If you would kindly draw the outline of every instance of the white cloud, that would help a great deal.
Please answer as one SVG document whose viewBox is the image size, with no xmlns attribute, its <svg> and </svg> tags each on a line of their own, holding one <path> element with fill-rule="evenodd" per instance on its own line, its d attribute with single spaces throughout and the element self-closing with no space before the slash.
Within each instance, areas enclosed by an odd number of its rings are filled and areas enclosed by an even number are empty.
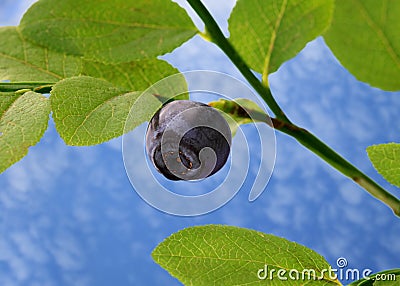
<svg viewBox="0 0 400 286">
<path fill-rule="evenodd" d="M 113 139 L 105 143 L 104 142 L 104 146 L 106 146 L 116 151 L 121 151 L 122 149 L 122 137 L 118 137 L 118 138 Z"/>
<path fill-rule="evenodd" d="M 20 283 L 25 281 L 29 276 L 30 272 L 27 261 L 23 260 L 25 258 L 15 254 L 12 250 L 13 248 L 11 244 L 4 238 L 0 238 L 0 265 L 6 263 L 7 267 L 5 270 L 0 267 L 0 283 L 4 278 L 4 284 L 8 283 L 8 281 L 13 281 L 16 283 Z"/>
<path fill-rule="evenodd" d="M 49 256 L 45 253 L 40 245 L 41 242 L 37 240 L 34 240 L 30 234 L 22 232 L 15 232 L 10 234 L 10 237 L 18 250 L 21 256 L 28 260 L 32 261 L 34 263 L 38 263 L 42 264 L 47 262 Z"/>
<path fill-rule="evenodd" d="M 361 203 L 363 198 L 362 194 L 363 190 L 351 180 L 347 180 L 342 182 L 339 188 L 339 191 L 342 196 L 343 200 L 352 205 L 355 207 Z"/>
<path fill-rule="evenodd" d="M 80 244 L 75 236 L 71 233 L 65 230 L 60 230 L 56 234 L 54 238 L 51 242 L 49 251 L 53 254 L 57 264 L 65 271 L 75 271 L 81 269 L 85 263 L 83 253 Z"/>
</svg>

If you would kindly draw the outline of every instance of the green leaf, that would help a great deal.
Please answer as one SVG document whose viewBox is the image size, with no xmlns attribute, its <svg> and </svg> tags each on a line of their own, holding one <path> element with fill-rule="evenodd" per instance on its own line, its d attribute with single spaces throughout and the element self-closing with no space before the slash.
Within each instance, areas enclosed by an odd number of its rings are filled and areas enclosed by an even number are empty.
<svg viewBox="0 0 400 286">
<path fill-rule="evenodd" d="M 233 45 L 253 70 L 262 74 L 264 83 L 268 82 L 267 76 L 279 68 L 281 64 L 293 57 L 310 41 L 324 32 L 329 25 L 332 17 L 334 0 L 314 0 L 310 1 L 296 0 L 273 0 L 269 1 L 259 0 L 238 0 L 229 20 L 230 39 Z"/>
<path fill-rule="evenodd" d="M 390 183 L 400 187 L 400 144 L 392 143 L 387 143 L 389 144 L 384 144 L 369 146 L 367 150 L 368 155 L 376 170 Z"/>
<path fill-rule="evenodd" d="M 164 241 L 153 251 L 152 256 L 155 261 L 186 285 L 255 285 L 273 283 L 273 285 L 304 285 L 310 282 L 314 285 L 342 285 L 336 280 L 330 279 L 327 273 L 320 275 L 323 269 L 330 270 L 330 266 L 321 255 L 299 244 L 271 235 L 252 230 L 230 226 L 208 225 L 187 228 L 172 235 Z M 309 269 L 311 274 L 310 281 L 292 280 L 288 277 L 289 271 L 301 273 L 304 269 Z M 277 275 L 278 271 L 289 280 L 280 280 L 277 276 L 268 277 L 264 280 L 258 278 L 272 271 Z"/>
<path fill-rule="evenodd" d="M 0 115 L 4 115 L 3 114 L 10 106 L 17 98 L 18 100 L 19 95 L 13 92 L 1 92 L 0 95 Z"/>
<path fill-rule="evenodd" d="M 207 103 L 211 106 L 221 111 L 221 113 L 227 121 L 230 127 L 232 134 L 235 135 L 239 126 L 240 125 L 257 122 L 265 122 L 270 124 L 269 116 L 254 102 L 250 100 L 242 98 L 239 98 L 232 101 L 224 99 L 218 99 L 220 100 Z"/>
<path fill-rule="evenodd" d="M 160 79 L 179 72 L 174 68 L 166 62 L 158 59 L 148 59 L 126 63 L 116 64 L 105 64 L 81 59 L 81 58 L 58 53 L 30 43 L 24 40 L 16 27 L 4 27 L 0 29 L 0 79 L 5 80 L 29 82 L 48 81 L 53 83 L 65 78 L 81 75 L 85 75 L 104 79 L 118 86 L 132 90 L 143 90 Z"/>
<path fill-rule="evenodd" d="M 132 91 L 116 86 L 109 82 L 101 79 L 86 76 L 74 77 L 63 80 L 57 83 L 53 88 L 51 92 L 51 104 L 56 128 L 67 145 L 78 145 L 78 146 L 99 144 L 121 135 L 125 132 L 130 131 L 142 123 L 149 120 L 163 103 L 153 95 L 160 93 L 170 97 L 180 94 L 187 90 L 186 82 L 181 74 L 173 76 L 174 80 L 168 81 L 164 84 L 156 84 L 156 87 L 149 88 L 146 92 L 140 91 Z M 147 83 L 148 78 L 145 73 L 136 79 L 137 82 L 144 81 Z M 137 87 L 144 87 L 143 83 L 138 83 Z M 152 80 L 156 80 L 156 76 L 152 75 Z"/>
<path fill-rule="evenodd" d="M 331 26 L 324 37 L 328 45 L 344 67 L 350 71 L 358 79 L 385 90 L 400 90 L 400 39 L 399 35 L 400 25 L 399 17 L 400 13 L 400 1 L 394 0 L 336 0 L 335 10 Z"/>
<path fill-rule="evenodd" d="M 153 59 L 143 59 L 145 60 L 135 61 L 127 63 L 115 64 L 105 64 L 89 61 L 84 61 L 83 64 L 82 75 L 86 75 L 92 77 L 101 78 L 115 85 L 129 90 L 138 91 L 147 89 L 150 86 L 161 79 L 171 75 L 179 73 L 179 71 L 163 60 Z"/>
<path fill-rule="evenodd" d="M 141 92 L 131 92 L 114 86 L 110 83 L 104 80 L 83 76 L 69 78 L 61 81 L 56 84 L 51 92 L 51 104 L 56 128 L 66 143 L 70 145 L 92 145 L 101 143 L 109 140 L 115 137 L 122 135 L 126 118 L 132 105 L 139 96 Z"/>
<path fill-rule="evenodd" d="M 19 31 L 16 27 L 0 27 L 0 80 L 21 81 L 25 82 L 32 81 L 40 81 L 54 83 L 61 79 L 79 74 L 81 69 L 81 59 L 51 51 L 45 48 L 34 45 L 25 40 Z"/>
<path fill-rule="evenodd" d="M 40 94 L 32 92 L 28 92 L 21 95 L 10 93 L 0 93 L 0 173 L 7 169 L 11 165 L 18 161 L 26 155 L 29 147 L 37 144 L 47 128 L 50 111 L 50 104 L 48 99 Z"/>
<path fill-rule="evenodd" d="M 363 278 L 359 280 L 353 282 L 348 285 L 350 286 L 380 286 L 378 285 L 385 286 L 398 285 L 398 281 L 400 281 L 400 269 L 392 269 L 388 270 L 385 270 L 371 275 L 366 278 Z"/>
<path fill-rule="evenodd" d="M 21 21 L 20 25 L 23 35 L 36 43 L 55 50 L 73 55 L 82 56 L 88 59 L 111 63 L 128 62 L 144 58 L 152 58 L 171 51 L 194 35 L 197 31 L 186 11 L 173 2 L 164 0 L 120 0 L 108 1 L 88 0 L 84 1 L 76 0 L 41 0 L 34 4 L 27 12 Z"/>
</svg>

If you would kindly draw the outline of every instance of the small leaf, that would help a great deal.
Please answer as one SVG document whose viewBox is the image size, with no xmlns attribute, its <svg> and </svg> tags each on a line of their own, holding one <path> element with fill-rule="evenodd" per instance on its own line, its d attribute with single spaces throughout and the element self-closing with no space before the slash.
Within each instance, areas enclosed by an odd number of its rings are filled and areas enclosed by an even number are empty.
<svg viewBox="0 0 400 286">
<path fill-rule="evenodd" d="M 400 144 L 392 143 L 384 144 L 370 146 L 367 149 L 368 155 L 376 170 L 390 183 L 400 187 Z"/>
<path fill-rule="evenodd" d="M 335 55 L 343 65 L 347 69 L 358 79 L 380 88 L 387 90 L 400 90 L 400 39 L 399 35 L 400 23 L 398 16 L 400 15 L 400 1 L 394 0 L 377 1 L 375 0 L 336 0 L 335 10 L 331 26 L 324 36 L 327 43 Z"/>
<path fill-rule="evenodd" d="M 263 75 L 263 80 L 266 84 L 268 75 L 276 71 L 280 66 L 283 63 L 296 55 L 307 43 L 323 33 L 329 25 L 332 17 L 334 0 L 315 0 L 311 1 L 295 0 L 274 0 L 270 1 L 258 0 L 238 0 L 229 20 L 230 39 L 232 43 L 251 68 Z"/>
<path fill-rule="evenodd" d="M 235 135 L 240 124 L 241 125 L 256 122 L 265 122 L 269 123 L 269 117 L 257 104 L 250 100 L 242 98 L 239 98 L 232 101 L 224 99 L 220 99 L 217 101 L 207 103 L 211 106 L 221 111 L 221 113 L 227 121 L 230 127 L 232 134 Z"/>
<path fill-rule="evenodd" d="M 13 93 L 0 93 L 0 173 L 2 172 L 25 156 L 28 152 L 28 148 L 38 143 L 47 128 L 50 111 L 50 104 L 47 98 L 40 94 L 32 92 L 28 92 L 21 95 L 17 95 Z"/>
<path fill-rule="evenodd" d="M 83 56 L 88 59 L 111 63 L 129 62 L 135 60 L 146 58 L 153 58 L 159 55 L 169 52 L 193 36 L 197 31 L 191 20 L 183 9 L 173 2 L 164 0 L 122 0 L 106 1 L 88 0 L 84 1 L 76 0 L 41 0 L 33 5 L 24 16 L 20 24 L 23 35 L 36 43 L 52 49 L 72 55 Z"/>
<path fill-rule="evenodd" d="M 393 286 L 398 285 L 398 281 L 400 281 L 400 269 L 389 269 L 391 270 L 386 270 L 376 273 L 373 274 L 367 277 L 353 282 L 348 285 L 350 286 Z"/>
<path fill-rule="evenodd" d="M 54 52 L 42 47 L 36 46 L 26 41 L 22 36 L 16 27 L 0 27 L 0 80 L 21 81 L 25 82 L 34 81 L 47 81 L 51 83 L 59 81 L 61 79 L 79 74 L 81 69 L 81 59 Z"/>
<path fill-rule="evenodd" d="M 172 235 L 164 241 L 153 251 L 152 256 L 155 261 L 186 285 L 258 285 L 270 282 L 276 285 L 304 285 L 310 282 L 314 285 L 342 285 L 336 280 L 332 280 L 323 270 L 328 271 L 332 268 L 321 255 L 299 244 L 271 235 L 252 230 L 230 226 L 208 225 L 187 228 Z M 291 280 L 288 276 L 290 271 L 301 274 L 304 269 L 311 270 L 310 280 Z M 288 280 L 283 280 L 274 275 L 271 282 L 270 270 L 276 275 L 278 271 Z M 260 279 L 267 275 L 266 280 Z"/>
</svg>

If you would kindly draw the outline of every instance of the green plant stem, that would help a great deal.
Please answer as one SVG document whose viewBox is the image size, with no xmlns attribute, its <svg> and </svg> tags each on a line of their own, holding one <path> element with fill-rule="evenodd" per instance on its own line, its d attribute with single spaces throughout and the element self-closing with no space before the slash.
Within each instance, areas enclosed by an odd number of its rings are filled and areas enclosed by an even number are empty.
<svg viewBox="0 0 400 286">
<path fill-rule="evenodd" d="M 263 99 L 277 118 L 286 122 L 290 123 L 290 121 L 273 97 L 269 88 L 262 84 L 249 68 L 242 58 L 225 37 L 214 19 L 206 8 L 201 2 L 200 0 L 188 0 L 188 2 L 204 22 L 205 23 L 207 32 L 204 38 L 208 38 L 218 46 L 230 59 L 250 84 Z"/>
<path fill-rule="evenodd" d="M 241 57 L 225 37 L 214 19 L 207 9 L 200 0 L 188 0 L 188 2 L 205 24 L 208 38 L 218 46 L 229 58 L 239 70 L 246 79 L 264 100 L 277 118 L 272 119 L 274 128 L 295 138 L 301 144 L 314 153 L 344 175 L 352 179 L 369 193 L 389 206 L 397 216 L 400 216 L 400 200 L 388 192 L 362 172 L 311 133 L 304 129 L 295 125 L 290 121 L 274 99 L 269 88 L 262 83 L 253 73 Z"/>
<path fill-rule="evenodd" d="M 380 200 L 389 206 L 397 216 L 400 216 L 400 201 L 394 196 L 388 192 L 353 165 L 337 153 L 314 135 L 308 131 L 292 124 L 288 124 L 282 121 L 272 118 L 271 118 L 274 128 L 295 138 L 301 144 L 314 153 L 344 175 L 350 178 L 371 194 L 373 196 Z"/>
<path fill-rule="evenodd" d="M 54 83 L 33 82 L 4 82 L 0 82 L 0 92 L 17 92 L 21 90 L 29 90 L 44 94 L 46 93 L 50 93 L 51 89 L 54 84 Z"/>
</svg>

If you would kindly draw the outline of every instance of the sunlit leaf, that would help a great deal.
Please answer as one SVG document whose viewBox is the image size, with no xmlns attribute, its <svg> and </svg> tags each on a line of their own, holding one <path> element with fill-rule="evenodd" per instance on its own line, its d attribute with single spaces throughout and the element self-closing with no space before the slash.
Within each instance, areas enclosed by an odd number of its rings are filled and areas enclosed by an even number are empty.
<svg viewBox="0 0 400 286">
<path fill-rule="evenodd" d="M 400 144 L 392 143 L 384 144 L 370 146 L 367 148 L 367 152 L 370 159 L 374 166 L 381 175 L 389 182 L 399 187 L 400 187 Z"/>
<path fill-rule="evenodd" d="M 118 86 L 132 90 L 143 90 L 157 81 L 167 76 L 178 73 L 178 70 L 174 68 L 166 62 L 158 59 L 147 59 L 127 63 L 115 64 L 105 64 L 81 59 L 80 57 L 70 56 L 61 53 L 50 51 L 46 48 L 35 45 L 25 40 L 16 27 L 4 27 L 0 29 L 0 80 L 4 80 L 30 82 L 28 81 L 54 83 L 62 79 L 74 76 L 85 75 L 104 79 Z"/>
<path fill-rule="evenodd" d="M 89 61 L 83 61 L 82 75 L 85 75 L 104 79 L 117 86 L 133 91 L 144 90 L 161 79 L 171 75 L 179 73 L 179 71 L 163 60 L 153 59 L 143 59 L 145 60 L 135 61 L 127 63 L 115 64 L 105 64 Z"/>
<path fill-rule="evenodd" d="M 298 0 L 273 0 L 269 1 L 257 0 L 238 0 L 229 21 L 230 40 L 241 55 L 251 68 L 263 75 L 263 80 L 267 83 L 267 76 L 277 70 L 281 64 L 293 57 L 310 41 L 320 35 L 326 30 L 330 23 L 333 10 L 334 0 L 312 0 L 308 1 Z"/>
<path fill-rule="evenodd" d="M 78 75 L 81 70 L 81 59 L 52 51 L 45 48 L 34 45 L 24 39 L 16 27 L 0 27 L 0 80 L 21 81 L 25 82 L 32 81 L 42 82 L 46 81 L 53 83 L 70 76 Z"/>
<path fill-rule="evenodd" d="M 336 0 L 335 10 L 331 27 L 324 36 L 327 43 L 344 67 L 350 71 L 358 79 L 380 88 L 388 90 L 400 90 L 400 35 L 399 37 L 400 23 L 399 19 L 400 11 L 400 1 L 396 0 Z"/>
<path fill-rule="evenodd" d="M 271 285 L 341 285 L 338 281 L 330 278 L 327 272 L 332 268 L 323 257 L 310 249 L 282 238 L 252 230 L 230 226 L 208 225 L 187 228 L 172 235 L 165 240 L 153 251 L 152 256 L 155 261 L 186 285 L 258 285 L 271 283 Z M 288 277 L 291 269 L 293 274 L 299 273 L 300 280 L 295 280 Z M 305 280 L 301 280 L 301 274 L 304 269 L 309 270 L 310 276 L 304 275 Z M 280 270 L 281 279 L 275 276 L 269 276 L 271 270 L 276 275 Z M 261 278 L 266 275 L 265 280 Z M 326 273 L 322 272 L 324 268 Z"/>
<path fill-rule="evenodd" d="M 47 128 L 50 111 L 50 103 L 48 99 L 42 95 L 32 92 L 28 92 L 21 95 L 10 93 L 0 93 L 0 173 L 25 156 L 28 152 L 28 148 L 38 143 Z"/>
<path fill-rule="evenodd" d="M 108 1 L 88 0 L 84 1 L 74 0 L 41 0 L 34 4 L 23 17 L 20 24 L 23 35 L 36 43 L 57 51 L 109 63 L 120 63 L 145 58 L 152 58 L 171 51 L 194 35 L 197 31 L 191 20 L 184 9 L 180 8 L 177 4 L 166 0 L 120 0 Z"/>
<path fill-rule="evenodd" d="M 100 79 L 86 76 L 74 77 L 63 80 L 56 84 L 51 92 L 51 104 L 53 112 L 53 116 L 57 130 L 66 143 L 70 145 L 91 145 L 98 144 L 119 136 L 126 132 L 130 131 L 142 123 L 149 120 L 152 116 L 162 104 L 154 95 L 158 92 L 167 95 L 175 95 L 174 90 L 186 91 L 187 87 L 183 76 L 177 75 L 173 81 L 174 87 L 164 83 L 160 89 L 151 89 L 142 97 L 143 91 L 139 90 L 135 91 L 125 88 L 118 87 L 107 81 Z M 125 126 L 128 118 L 129 114 L 129 126 Z M 137 83 L 138 87 L 143 85 L 143 83 Z"/>
<path fill-rule="evenodd" d="M 51 103 L 53 112 L 53 116 L 57 130 L 66 143 L 70 145 L 92 145 L 101 143 L 123 134 L 124 125 L 130 109 L 141 92 L 131 92 L 114 86 L 110 83 L 104 80 L 83 76 L 69 78 L 59 82 L 55 85 L 51 93 Z"/>
</svg>

